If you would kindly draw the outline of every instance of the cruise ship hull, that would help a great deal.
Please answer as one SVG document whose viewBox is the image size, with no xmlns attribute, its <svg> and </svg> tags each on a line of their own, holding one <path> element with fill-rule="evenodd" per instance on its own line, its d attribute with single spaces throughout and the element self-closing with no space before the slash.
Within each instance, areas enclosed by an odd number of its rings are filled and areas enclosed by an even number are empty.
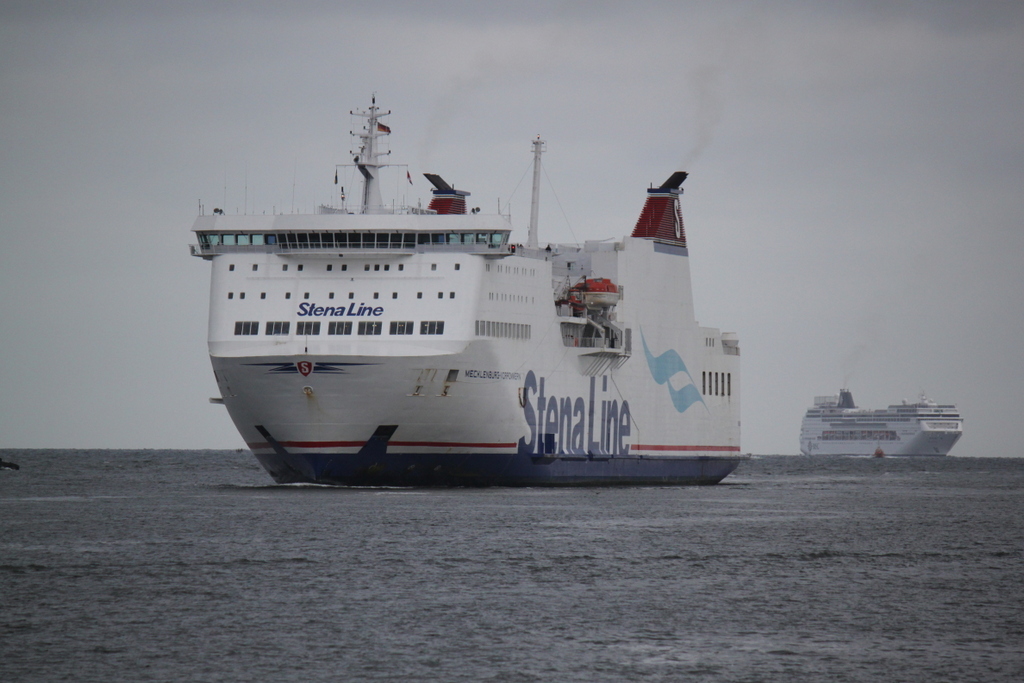
<svg viewBox="0 0 1024 683">
<path fill-rule="evenodd" d="M 800 451 L 805 455 L 856 456 L 875 456 L 940 457 L 947 456 L 960 437 L 960 433 L 942 432 L 944 433 L 921 433 L 904 444 L 896 443 L 871 442 L 851 443 L 830 446 L 821 444 L 806 445 Z"/>
</svg>

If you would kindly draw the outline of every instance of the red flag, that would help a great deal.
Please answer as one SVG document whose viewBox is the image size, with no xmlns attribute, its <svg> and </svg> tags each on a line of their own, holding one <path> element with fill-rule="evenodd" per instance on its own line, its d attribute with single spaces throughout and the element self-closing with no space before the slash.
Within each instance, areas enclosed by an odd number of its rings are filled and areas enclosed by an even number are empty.
<svg viewBox="0 0 1024 683">
<path fill-rule="evenodd" d="M 410 185 L 414 184 L 413 183 L 409 171 L 407 171 L 407 178 Z"/>
<path fill-rule="evenodd" d="M 378 122 L 377 125 L 377 130 L 380 132 L 386 133 L 390 133 L 391 131 L 390 127 L 382 123 Z"/>
</svg>

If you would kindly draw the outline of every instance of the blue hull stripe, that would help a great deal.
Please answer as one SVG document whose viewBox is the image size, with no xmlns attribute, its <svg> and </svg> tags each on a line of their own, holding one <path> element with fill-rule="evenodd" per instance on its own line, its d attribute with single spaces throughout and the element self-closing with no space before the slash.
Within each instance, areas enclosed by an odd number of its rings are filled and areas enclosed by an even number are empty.
<svg viewBox="0 0 1024 683">
<path fill-rule="evenodd" d="M 645 457 L 585 458 L 537 457 L 515 453 L 411 454 L 376 453 L 336 454 L 257 453 L 256 458 L 278 483 L 314 483 L 356 486 L 599 486 L 622 485 L 694 485 L 717 484 L 747 458 L 741 456 Z"/>
</svg>

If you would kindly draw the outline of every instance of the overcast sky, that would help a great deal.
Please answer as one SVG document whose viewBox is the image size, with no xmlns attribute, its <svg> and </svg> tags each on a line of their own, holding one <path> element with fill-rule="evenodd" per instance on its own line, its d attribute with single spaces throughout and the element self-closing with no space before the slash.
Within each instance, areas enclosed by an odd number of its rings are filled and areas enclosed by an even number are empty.
<svg viewBox="0 0 1024 683">
<path fill-rule="evenodd" d="M 629 234 L 649 187 L 678 170 L 689 170 L 682 207 L 689 240 L 695 302 L 699 323 L 738 333 L 742 352 L 742 450 L 757 453 L 797 453 L 801 417 L 815 396 L 850 387 L 859 406 L 878 407 L 920 394 L 958 405 L 967 420 L 955 456 L 1019 455 L 1024 397 L 1024 182 L 1024 3 L 1016 2 L 445 2 L 164 3 L 149 9 L 136 2 L 35 2 L 0 1 L 0 447 L 231 448 L 244 446 L 223 408 L 207 403 L 217 392 L 206 350 L 209 263 L 188 255 L 198 203 L 229 212 L 307 211 L 332 197 L 335 164 L 347 162 L 353 109 L 366 107 L 373 92 L 390 115 L 392 161 L 409 164 L 415 186 L 384 180 L 385 195 L 407 203 L 430 199 L 422 171 L 440 173 L 488 213 L 509 201 L 518 241 L 524 241 L 529 209 L 530 142 L 538 133 L 547 141 L 540 240 L 567 243 Z"/>
</svg>

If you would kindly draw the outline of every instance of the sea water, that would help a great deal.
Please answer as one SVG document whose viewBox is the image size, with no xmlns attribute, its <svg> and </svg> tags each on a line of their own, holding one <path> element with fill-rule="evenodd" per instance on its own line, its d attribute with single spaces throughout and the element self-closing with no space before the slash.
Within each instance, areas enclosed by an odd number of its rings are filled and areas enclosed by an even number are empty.
<svg viewBox="0 0 1024 683">
<path fill-rule="evenodd" d="M 717 487 L 541 489 L 360 489 L 274 485 L 250 454 L 230 451 L 7 451 L 0 455 L 22 469 L 0 471 L 0 673 L 1 681 L 794 681 L 1024 681 L 1024 458 L 858 458 L 754 457 Z"/>
</svg>

